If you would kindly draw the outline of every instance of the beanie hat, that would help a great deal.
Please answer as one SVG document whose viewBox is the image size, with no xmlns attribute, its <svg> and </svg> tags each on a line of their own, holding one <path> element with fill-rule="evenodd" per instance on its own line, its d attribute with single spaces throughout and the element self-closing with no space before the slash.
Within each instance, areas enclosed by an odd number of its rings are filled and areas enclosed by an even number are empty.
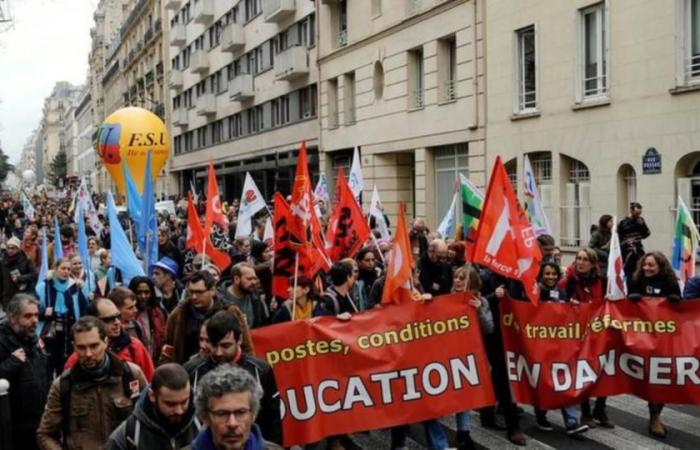
<svg viewBox="0 0 700 450">
<path fill-rule="evenodd" d="M 166 256 L 160 259 L 154 266 L 162 269 L 166 272 L 170 274 L 174 278 L 176 278 L 179 271 L 179 267 L 177 263 L 171 258 Z"/>
</svg>

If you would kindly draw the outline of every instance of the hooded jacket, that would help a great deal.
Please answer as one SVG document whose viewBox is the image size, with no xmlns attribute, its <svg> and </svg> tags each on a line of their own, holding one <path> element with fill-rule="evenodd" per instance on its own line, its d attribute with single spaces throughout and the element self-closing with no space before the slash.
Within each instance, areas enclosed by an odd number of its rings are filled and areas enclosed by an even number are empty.
<svg viewBox="0 0 700 450">
<path fill-rule="evenodd" d="M 200 427 L 195 415 L 193 396 L 190 396 L 190 402 L 184 422 L 178 427 L 175 433 L 167 430 L 167 425 L 164 425 L 156 413 L 155 407 L 148 397 L 147 390 L 143 391 L 132 414 L 112 433 L 106 446 L 106 450 L 128 450 L 139 449 L 148 450 L 152 449 L 167 450 L 180 450 L 189 445 L 196 437 Z"/>
<path fill-rule="evenodd" d="M 17 293 L 33 293 L 38 275 L 36 270 L 23 251 L 20 250 L 15 256 L 11 257 L 5 254 L 0 265 L 0 285 L 2 293 L 2 305 L 6 307 L 12 297 Z M 11 275 L 15 270 L 19 275 L 17 281 L 13 281 Z"/>
</svg>

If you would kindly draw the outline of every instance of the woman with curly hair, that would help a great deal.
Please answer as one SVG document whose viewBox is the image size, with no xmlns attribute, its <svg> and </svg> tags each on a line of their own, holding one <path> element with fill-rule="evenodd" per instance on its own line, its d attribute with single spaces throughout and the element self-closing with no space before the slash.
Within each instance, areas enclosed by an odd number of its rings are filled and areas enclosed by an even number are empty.
<svg viewBox="0 0 700 450">
<path fill-rule="evenodd" d="M 666 297 L 669 301 L 674 303 L 680 300 L 681 293 L 677 278 L 668 259 L 661 252 L 653 251 L 645 254 L 638 263 L 637 268 L 628 284 L 629 300 L 634 302 L 638 301 L 643 297 Z M 664 404 L 648 404 L 650 417 L 648 430 L 652 436 L 662 438 L 667 435 L 667 430 L 660 417 Z"/>
</svg>

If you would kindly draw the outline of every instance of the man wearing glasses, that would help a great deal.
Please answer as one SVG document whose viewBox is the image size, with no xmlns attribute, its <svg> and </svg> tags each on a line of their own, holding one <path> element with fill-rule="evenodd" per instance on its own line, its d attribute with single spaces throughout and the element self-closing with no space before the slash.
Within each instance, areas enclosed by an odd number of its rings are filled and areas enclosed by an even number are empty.
<svg viewBox="0 0 700 450">
<path fill-rule="evenodd" d="M 417 267 L 420 273 L 419 277 L 421 286 L 424 293 L 428 293 L 434 296 L 446 294 L 450 292 L 452 287 L 452 276 L 450 267 L 447 261 L 447 245 L 442 239 L 435 239 L 430 243 L 426 254 L 418 260 Z"/>
<path fill-rule="evenodd" d="M 89 308 L 88 313 L 97 317 L 104 323 L 107 331 L 109 350 L 113 353 L 123 362 L 130 362 L 138 366 L 142 371 L 147 381 L 150 382 L 154 372 L 154 365 L 149 353 L 143 344 L 138 339 L 131 336 L 123 329 L 120 318 L 121 314 L 119 310 L 113 302 L 106 298 L 97 298 L 91 304 Z M 72 368 L 78 361 L 78 354 L 74 352 L 68 359 L 65 365 L 65 369 Z"/>
<path fill-rule="evenodd" d="M 199 434 L 191 446 L 191 450 L 277 450 L 283 448 L 276 444 L 266 441 L 259 428 L 254 422 L 260 408 L 260 404 L 263 393 L 259 383 L 248 373 L 242 369 L 228 365 L 221 365 L 207 374 L 201 381 L 196 391 L 195 402 L 197 414 L 206 426 Z"/>
</svg>

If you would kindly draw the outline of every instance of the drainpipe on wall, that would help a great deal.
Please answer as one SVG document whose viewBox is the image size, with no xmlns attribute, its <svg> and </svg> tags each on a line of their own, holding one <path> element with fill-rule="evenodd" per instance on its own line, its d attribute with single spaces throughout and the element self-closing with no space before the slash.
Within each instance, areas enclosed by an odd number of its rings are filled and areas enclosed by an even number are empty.
<svg viewBox="0 0 700 450">
<path fill-rule="evenodd" d="M 478 53 L 477 46 L 477 7 L 479 0 L 473 0 L 473 17 L 471 29 L 472 40 L 474 52 L 473 61 L 473 77 L 472 81 L 474 94 L 473 101 L 473 122 L 467 127 L 471 130 L 475 130 L 478 129 L 479 123 L 479 113 L 478 90 L 478 66 L 477 57 Z"/>
</svg>

